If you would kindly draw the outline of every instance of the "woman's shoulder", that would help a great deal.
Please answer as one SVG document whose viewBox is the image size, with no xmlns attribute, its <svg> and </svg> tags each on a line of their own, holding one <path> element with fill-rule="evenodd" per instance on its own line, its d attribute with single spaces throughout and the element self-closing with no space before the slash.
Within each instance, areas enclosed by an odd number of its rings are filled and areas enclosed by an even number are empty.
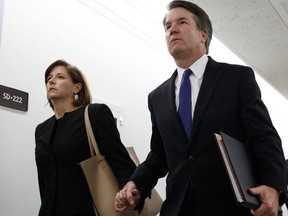
<svg viewBox="0 0 288 216">
<path fill-rule="evenodd" d="M 39 123 L 36 127 L 36 131 L 40 131 L 45 130 L 48 126 L 49 128 L 51 124 L 56 120 L 54 115 L 52 116 L 41 123 Z"/>
<path fill-rule="evenodd" d="M 92 113 L 97 112 L 111 112 L 110 108 L 105 104 L 103 103 L 93 103 L 89 105 L 89 112 L 94 112 Z"/>
<path fill-rule="evenodd" d="M 110 108 L 106 104 L 102 103 L 94 103 L 89 105 L 88 114 L 89 112 L 90 121 L 93 122 L 97 121 L 98 123 L 103 122 L 107 122 L 111 121 L 109 120 L 114 121 L 113 113 L 112 112 Z"/>
</svg>

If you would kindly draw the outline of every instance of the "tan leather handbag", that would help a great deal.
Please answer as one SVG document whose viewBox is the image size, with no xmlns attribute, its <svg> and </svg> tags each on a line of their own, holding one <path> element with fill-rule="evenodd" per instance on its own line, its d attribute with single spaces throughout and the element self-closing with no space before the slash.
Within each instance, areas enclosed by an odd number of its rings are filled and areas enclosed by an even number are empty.
<svg viewBox="0 0 288 216">
<path fill-rule="evenodd" d="M 145 203 L 143 209 L 140 214 L 140 216 L 156 216 L 160 211 L 163 201 L 161 197 L 158 193 L 154 187 L 151 192 L 151 200 L 148 196 L 145 200 Z M 137 167 L 140 163 L 140 162 L 135 151 L 133 147 L 128 147 L 126 148 L 130 156 L 136 165 Z"/>
<path fill-rule="evenodd" d="M 85 115 L 84 113 L 85 123 L 91 154 L 91 158 L 85 160 L 79 163 L 85 175 L 92 197 L 95 209 L 96 215 L 101 216 L 122 216 L 127 215 L 115 211 L 114 204 L 114 198 L 116 194 L 120 189 L 116 178 L 110 166 L 103 155 L 100 154 L 93 132 L 90 122 L 89 118 L 88 109 L 88 105 L 85 109 Z"/>
<path fill-rule="evenodd" d="M 79 163 L 82 169 L 88 184 L 91 194 L 93 201 L 95 212 L 97 216 L 137 216 L 139 215 L 137 211 L 131 211 L 123 213 L 116 212 L 114 206 L 114 198 L 116 194 L 120 189 L 116 178 L 109 164 L 104 157 L 100 152 L 98 147 L 96 141 L 90 122 L 88 111 L 88 105 L 85 109 L 84 117 L 88 140 L 91 154 L 91 158 L 85 160 Z M 155 189 L 152 189 L 151 199 L 147 198 L 144 206 L 140 216 L 156 216 L 159 212 L 163 201 L 162 199 Z M 129 152 L 130 156 L 136 165 L 139 165 L 139 161 L 133 147 L 127 147 L 127 151 Z"/>
</svg>

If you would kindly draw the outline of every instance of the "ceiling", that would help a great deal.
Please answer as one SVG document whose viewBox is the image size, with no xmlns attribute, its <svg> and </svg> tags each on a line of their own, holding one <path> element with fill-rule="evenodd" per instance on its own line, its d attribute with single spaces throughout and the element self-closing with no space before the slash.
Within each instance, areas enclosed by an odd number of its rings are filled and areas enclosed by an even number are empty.
<svg viewBox="0 0 288 216">
<path fill-rule="evenodd" d="M 220 0 L 216 1 L 206 0 L 194 0 L 192 1 L 204 9 L 211 19 L 213 27 L 214 35 L 248 65 L 249 65 L 263 78 L 270 84 L 281 94 L 288 100 L 288 0 Z"/>
<path fill-rule="evenodd" d="M 207 0 L 191 0 L 205 10 L 211 19 L 213 27 L 213 34 L 226 46 L 237 55 L 240 59 L 253 68 L 255 72 L 259 75 L 288 100 L 288 0 L 219 0 L 215 1 Z M 77 0 L 108 20 L 152 47 L 162 52 L 165 45 L 162 39 L 163 32 L 162 23 L 158 21 L 163 19 L 163 15 L 167 12 L 166 7 L 170 0 L 121 0 Z M 158 38 L 156 35 L 162 35 Z"/>
</svg>

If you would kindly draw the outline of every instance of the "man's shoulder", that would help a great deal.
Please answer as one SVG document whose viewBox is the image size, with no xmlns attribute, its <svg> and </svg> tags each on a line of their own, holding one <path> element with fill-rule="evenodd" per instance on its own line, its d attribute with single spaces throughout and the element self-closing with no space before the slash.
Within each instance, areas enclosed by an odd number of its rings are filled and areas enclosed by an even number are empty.
<svg viewBox="0 0 288 216">
<path fill-rule="evenodd" d="M 247 70 L 251 70 L 251 67 L 244 65 L 232 63 L 217 61 L 213 59 L 210 56 L 207 64 L 208 65 L 212 66 L 210 65 L 216 66 L 222 69 L 230 69 Z"/>
<path fill-rule="evenodd" d="M 168 79 L 163 82 L 153 90 L 149 93 L 150 98 L 151 96 L 161 94 L 162 92 L 166 92 L 167 94 L 167 92 L 171 86 L 172 78 L 170 78 Z"/>
<path fill-rule="evenodd" d="M 159 93 L 163 91 L 167 93 L 167 89 L 168 90 L 173 87 L 170 85 L 173 85 L 175 81 L 175 79 L 177 75 L 177 70 L 175 70 L 171 77 L 167 79 L 164 81 L 153 90 L 151 91 L 149 95 L 151 95 Z"/>
</svg>

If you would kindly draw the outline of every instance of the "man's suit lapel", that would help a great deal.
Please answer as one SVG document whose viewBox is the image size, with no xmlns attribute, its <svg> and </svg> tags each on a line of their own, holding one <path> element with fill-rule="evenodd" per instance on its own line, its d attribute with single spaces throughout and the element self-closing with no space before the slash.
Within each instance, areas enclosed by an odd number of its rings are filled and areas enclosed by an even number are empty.
<svg viewBox="0 0 288 216">
<path fill-rule="evenodd" d="M 202 84 L 198 96 L 194 112 L 192 129 L 191 140 L 192 140 L 197 130 L 203 116 L 206 111 L 207 107 L 212 96 L 215 88 L 222 74 L 220 68 L 220 64 L 214 61 L 210 56 L 205 70 L 203 79 Z M 177 111 L 175 101 L 175 80 L 177 76 L 177 69 L 172 75 L 170 79 L 168 84 L 169 88 L 169 103 L 170 107 L 165 107 L 169 110 L 172 111 L 172 115 L 174 124 L 176 124 L 176 128 L 181 128 L 181 133 L 185 138 L 186 135 L 182 124 Z"/>
<path fill-rule="evenodd" d="M 215 61 L 211 58 L 209 56 L 209 59 L 205 70 L 203 79 L 195 107 L 193 119 L 192 133 L 191 141 L 197 132 L 198 127 L 204 114 L 205 113 L 208 106 L 210 100 L 213 94 L 215 88 L 222 74 L 223 73 L 219 70 L 220 68 L 220 64 Z"/>
</svg>

